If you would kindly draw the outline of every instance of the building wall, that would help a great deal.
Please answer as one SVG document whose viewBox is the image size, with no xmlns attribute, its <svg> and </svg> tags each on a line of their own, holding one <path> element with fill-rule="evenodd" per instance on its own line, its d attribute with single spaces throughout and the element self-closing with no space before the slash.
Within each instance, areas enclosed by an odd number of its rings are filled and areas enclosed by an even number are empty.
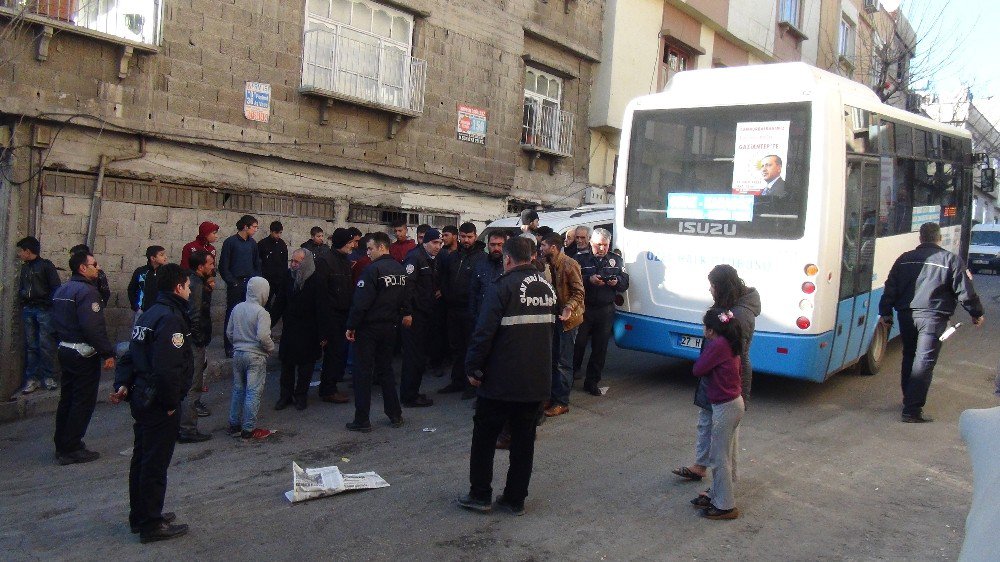
<svg viewBox="0 0 1000 562">
<path fill-rule="evenodd" d="M 102 155 L 114 158 L 137 154 L 141 135 L 147 152 L 140 158 L 114 162 L 107 167 L 107 181 L 139 186 L 104 206 L 94 247 L 97 259 L 108 272 L 116 295 L 107 311 L 120 337 L 128 318 L 123 291 L 146 246 L 160 243 L 178 261 L 180 246 L 194 238 L 198 222 L 207 219 L 223 225 L 222 234 L 231 233 L 236 219 L 246 211 L 260 218 L 263 233 L 271 219 L 282 218 L 288 242 L 297 247 L 312 225 L 345 226 L 352 207 L 377 206 L 482 223 L 506 214 L 508 198 L 575 205 L 588 179 L 590 135 L 587 128 L 594 65 L 599 61 L 604 0 L 541 3 L 533 0 L 385 0 L 386 5 L 415 15 L 412 56 L 428 62 L 423 114 L 397 120 L 390 112 L 301 94 L 305 1 L 164 0 L 161 44 L 155 53 L 134 52 L 125 77 L 119 79 L 120 45 L 57 28 L 44 63 L 36 59 L 35 27 L 0 21 L 6 44 L 0 51 L 0 120 L 18 139 L 5 165 L 16 181 L 3 183 L 3 195 L 9 198 L 4 258 L 17 239 L 30 233 L 40 236 L 45 254 L 62 264 L 66 249 L 85 237 L 91 195 Z M 525 64 L 541 64 L 565 75 L 563 109 L 575 113 L 572 157 L 532 159 L 521 147 Z M 16 312 L 5 303 L 3 351 L 18 359 L 0 373 L 1 390 L 10 392 L 20 379 L 20 346 Z M 486 146 L 456 140 L 457 106 L 460 102 L 488 111 Z M 242 114 L 246 81 L 271 84 L 271 116 L 267 123 L 250 122 Z M 3 269 L 4 288 L 17 285 L 15 267 Z M 386 225 L 365 223 L 362 230 L 384 229 Z M 168 192 L 188 201 L 163 200 Z M 36 139 L 35 129 L 48 133 L 48 139 Z"/>
</svg>

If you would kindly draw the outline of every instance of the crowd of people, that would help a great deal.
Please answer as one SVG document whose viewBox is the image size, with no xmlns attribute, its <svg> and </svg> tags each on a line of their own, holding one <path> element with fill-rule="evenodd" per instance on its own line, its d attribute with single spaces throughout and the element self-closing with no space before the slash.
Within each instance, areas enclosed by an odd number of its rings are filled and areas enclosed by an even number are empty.
<svg viewBox="0 0 1000 562">
<path fill-rule="evenodd" d="M 25 330 L 25 394 L 42 387 L 55 388 L 51 353 L 57 341 L 62 377 L 54 440 L 58 464 L 87 463 L 101 457 L 82 442 L 96 403 L 101 369 L 116 369 L 111 403 L 128 401 L 134 421 L 134 447 L 129 479 L 131 529 L 144 542 L 169 539 L 187 532 L 163 506 L 167 471 L 175 444 L 206 441 L 213 435 L 198 431 L 198 419 L 212 414 L 201 399 L 208 346 L 213 334 L 211 303 L 217 273 L 227 287 L 223 345 L 233 367 L 228 434 L 248 440 L 263 441 L 273 432 L 257 423 L 269 358 L 276 350 L 281 366 L 279 398 L 273 409 L 306 410 L 316 364 L 321 361 L 318 395 L 323 402 L 348 403 L 352 398 L 338 387 L 351 372 L 354 412 L 348 431 L 371 432 L 372 384 L 381 386 L 384 412 L 392 428 L 404 426 L 403 408 L 433 407 L 435 401 L 420 391 L 428 369 L 443 370 L 450 355 L 450 381 L 436 392 L 477 399 L 471 448 L 469 493 L 458 499 L 459 506 L 480 512 L 500 508 L 522 515 L 532 469 L 536 428 L 545 418 L 568 414 L 574 378 L 583 377 L 583 390 L 598 397 L 617 296 L 629 287 L 629 278 L 606 230 L 580 227 L 561 234 L 539 225 L 537 212 L 524 211 L 519 232 L 492 231 L 481 241 L 475 225 L 419 226 L 412 240 L 405 222 L 393 223 L 394 241 L 384 231 L 365 234 L 354 228 L 337 228 L 328 238 L 321 227 L 313 227 L 308 241 L 289 252 L 280 221 L 271 222 L 269 235 L 257 243 L 258 219 L 243 215 L 215 258 L 219 226 L 203 222 L 197 239 L 184 247 L 180 264 L 169 263 L 164 247 L 149 246 L 146 264 L 135 271 L 128 286 L 129 301 L 136 314 L 127 351 L 117 353 L 107 333 L 103 311 L 110 295 L 107 280 L 87 246 L 74 247 L 68 263 L 73 276 L 63 285 L 52 263 L 40 257 L 39 240 L 28 236 L 16 244 L 23 263 L 19 284 Z M 746 285 L 732 266 L 719 264 L 707 276 L 713 304 L 703 317 L 705 344 L 691 371 L 700 380 L 694 402 L 700 407 L 695 462 L 672 471 L 681 478 L 698 482 L 712 470 L 712 486 L 690 501 L 709 519 L 738 518 L 734 495 L 738 430 L 751 390 L 749 351 L 761 302 L 756 290 Z M 960 303 L 981 326 L 984 311 L 960 259 L 940 247 L 940 228 L 931 222 L 920 229 L 921 246 L 899 258 L 890 272 L 880 307 L 881 322 L 888 327 L 898 317 L 903 341 L 903 422 L 931 422 L 922 411 L 946 321 Z M 510 465 L 504 492 L 492 501 L 493 460 L 497 448 L 510 449 Z M 391 359 L 401 336 L 402 374 L 398 392 Z M 276 345 L 271 330 L 281 322 L 281 337 Z"/>
</svg>

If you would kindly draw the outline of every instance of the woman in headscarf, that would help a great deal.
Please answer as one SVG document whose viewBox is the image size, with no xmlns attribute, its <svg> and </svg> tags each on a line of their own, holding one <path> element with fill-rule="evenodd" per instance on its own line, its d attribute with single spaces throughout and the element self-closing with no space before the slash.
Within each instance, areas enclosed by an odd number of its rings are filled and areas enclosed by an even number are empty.
<svg viewBox="0 0 1000 562">
<path fill-rule="evenodd" d="M 326 322 L 329 316 L 329 295 L 323 273 L 318 271 L 312 253 L 300 248 L 292 252 L 289 264 L 289 278 L 280 297 L 279 304 L 283 321 L 279 352 L 281 364 L 280 397 L 274 409 L 282 410 L 293 402 L 297 410 L 304 410 L 307 406 L 307 394 L 316 362 L 322 354 L 322 349 L 326 344 L 327 331 Z"/>
</svg>

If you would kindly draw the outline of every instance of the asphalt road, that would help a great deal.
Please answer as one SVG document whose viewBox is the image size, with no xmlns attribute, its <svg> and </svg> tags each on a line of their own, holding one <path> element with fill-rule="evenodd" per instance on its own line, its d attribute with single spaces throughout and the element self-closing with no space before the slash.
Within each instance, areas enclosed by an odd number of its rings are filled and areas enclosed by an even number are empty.
<svg viewBox="0 0 1000 562">
<path fill-rule="evenodd" d="M 691 460 L 697 410 L 692 404 L 694 381 L 678 363 L 655 356 L 613 349 L 604 383 L 612 387 L 605 398 L 574 391 L 570 413 L 541 426 L 526 516 L 469 513 L 456 507 L 452 501 L 467 490 L 472 404 L 449 394 L 430 409 L 406 410 L 406 427 L 393 430 L 381 414 L 378 394 L 372 411 L 376 431 L 362 436 L 343 430 L 353 407 L 312 402 L 307 411 L 272 411 L 277 388 L 276 372 L 270 375 L 260 423 L 280 432 L 266 443 L 247 444 L 225 436 L 228 384 L 215 384 L 207 399 L 215 414 L 200 423 L 216 437 L 204 444 L 178 445 L 171 470 L 166 506 L 193 527 L 185 538 L 142 546 L 126 527 L 128 457 L 118 454 L 131 446 L 131 420 L 125 408 L 99 404 L 87 438 L 88 446 L 105 455 L 95 463 L 62 467 L 53 463 L 51 415 L 3 425 L 0 434 L 0 551 L 4 560 L 61 559 L 436 560 L 694 560 L 703 559 L 768 560 L 873 559 L 942 560 L 957 559 L 972 491 L 969 461 L 956 426 L 962 409 L 996 406 L 992 382 L 998 358 L 1000 277 L 975 276 L 986 305 L 988 322 L 982 329 L 963 328 L 945 345 L 926 409 L 938 422 L 923 425 L 899 423 L 898 341 L 890 345 L 887 367 L 876 378 L 844 373 L 821 385 L 760 376 L 742 430 L 737 501 L 743 517 L 734 521 L 705 521 L 687 503 L 705 483 L 680 482 L 668 471 Z M 291 506 L 282 495 L 291 486 L 291 460 L 307 466 L 339 465 L 344 472 L 376 471 L 392 484 L 389 488 L 357 492 Z M 497 455 L 496 493 L 501 491 L 507 453 Z M 433 392 L 444 379 L 429 379 L 424 386 Z"/>
</svg>

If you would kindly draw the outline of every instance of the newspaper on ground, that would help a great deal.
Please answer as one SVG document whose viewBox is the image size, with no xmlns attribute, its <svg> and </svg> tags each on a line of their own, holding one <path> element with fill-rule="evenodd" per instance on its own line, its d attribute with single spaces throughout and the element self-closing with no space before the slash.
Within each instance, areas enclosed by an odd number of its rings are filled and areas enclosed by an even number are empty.
<svg viewBox="0 0 1000 562">
<path fill-rule="evenodd" d="M 342 474 L 337 465 L 317 468 L 303 468 L 293 461 L 293 489 L 285 493 L 286 499 L 293 503 L 334 495 L 350 490 L 371 489 L 388 487 L 389 483 L 374 472 L 370 472 L 355 474 Z"/>
</svg>

